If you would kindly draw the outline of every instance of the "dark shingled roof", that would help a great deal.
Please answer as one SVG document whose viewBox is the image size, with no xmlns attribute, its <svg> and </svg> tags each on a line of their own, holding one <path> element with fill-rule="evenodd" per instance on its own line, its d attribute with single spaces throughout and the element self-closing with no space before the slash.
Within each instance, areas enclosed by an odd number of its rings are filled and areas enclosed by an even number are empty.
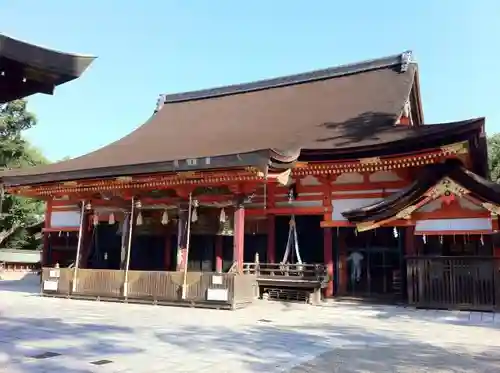
<svg viewBox="0 0 500 373">
<path fill-rule="evenodd" d="M 375 60 L 276 79 L 215 89 L 165 96 L 165 103 L 146 123 L 122 139 L 84 156 L 50 165 L 21 170 L 8 171 L 0 175 L 6 184 L 29 184 L 69 180 L 197 169 L 186 164 L 185 159 L 210 157 L 210 163 L 204 162 L 202 168 L 214 168 L 256 165 L 263 166 L 274 160 L 289 161 L 288 155 L 298 154 L 298 150 L 346 148 L 404 139 L 416 129 L 397 130 L 393 137 L 394 123 L 400 115 L 412 88 L 417 66 L 405 60 L 406 53 Z M 373 135 L 380 130 L 384 131 L 379 137 Z"/>
<path fill-rule="evenodd" d="M 89 66 L 96 57 L 64 53 L 31 44 L 0 34 L 0 104 L 36 93 L 52 94 L 56 86 L 78 78 Z"/>
<path fill-rule="evenodd" d="M 356 209 L 343 212 L 342 215 L 352 223 L 357 224 L 370 221 L 379 222 L 394 217 L 399 212 L 408 206 L 416 204 L 420 200 L 425 197 L 425 193 L 445 177 L 452 179 L 463 187 L 470 191 L 473 197 L 482 202 L 487 202 L 496 205 L 500 205 L 500 185 L 479 176 L 464 167 L 461 162 L 455 159 L 449 159 L 445 163 L 430 165 L 426 166 L 419 174 L 418 178 L 412 184 L 405 188 L 376 203 Z"/>
</svg>

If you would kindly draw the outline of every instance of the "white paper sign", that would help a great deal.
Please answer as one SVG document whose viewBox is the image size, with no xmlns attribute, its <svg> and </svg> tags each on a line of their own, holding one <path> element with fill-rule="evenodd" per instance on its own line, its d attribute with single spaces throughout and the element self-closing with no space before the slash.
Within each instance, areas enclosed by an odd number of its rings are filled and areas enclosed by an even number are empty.
<svg viewBox="0 0 500 373">
<path fill-rule="evenodd" d="M 58 281 L 46 280 L 45 280 L 43 285 L 43 289 L 45 290 L 52 291 L 57 291 L 58 289 Z"/>
<path fill-rule="evenodd" d="M 223 284 L 223 280 L 222 276 L 214 275 L 212 277 L 212 284 L 217 285 L 221 285 Z"/>
<path fill-rule="evenodd" d="M 228 290 L 226 289 L 208 289 L 207 292 L 207 300 L 212 301 L 228 301 Z"/>
<path fill-rule="evenodd" d="M 58 270 L 50 270 L 49 273 L 49 277 L 54 278 L 59 278 L 60 276 L 60 271 Z"/>
</svg>

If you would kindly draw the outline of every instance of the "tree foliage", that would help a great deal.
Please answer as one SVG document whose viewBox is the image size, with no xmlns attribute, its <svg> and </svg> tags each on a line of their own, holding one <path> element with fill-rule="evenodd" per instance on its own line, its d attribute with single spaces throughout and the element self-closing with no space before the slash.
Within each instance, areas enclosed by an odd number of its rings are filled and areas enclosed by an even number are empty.
<svg viewBox="0 0 500 373">
<path fill-rule="evenodd" d="M 488 158 L 490 174 L 491 180 L 498 183 L 500 182 L 500 133 L 492 135 L 488 139 Z"/>
<path fill-rule="evenodd" d="M 22 136 L 22 132 L 35 126 L 37 122 L 35 115 L 27 110 L 26 101 L 22 100 L 17 100 L 0 106 L 0 167 L 3 169 L 33 166 L 47 163 L 47 159 L 42 155 L 40 151 L 29 144 Z M 9 195 L 5 195 L 2 202 L 2 208 L 0 220 L 0 247 L 26 248 L 26 246 L 34 248 L 39 245 L 30 228 L 37 225 L 43 220 L 44 210 L 44 204 L 40 201 Z"/>
</svg>

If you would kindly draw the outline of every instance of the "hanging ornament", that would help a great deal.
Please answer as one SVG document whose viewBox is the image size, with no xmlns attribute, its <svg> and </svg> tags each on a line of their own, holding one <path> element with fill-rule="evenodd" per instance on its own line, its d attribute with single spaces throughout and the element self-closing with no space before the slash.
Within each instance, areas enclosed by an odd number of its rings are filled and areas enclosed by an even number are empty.
<svg viewBox="0 0 500 373">
<path fill-rule="evenodd" d="M 112 211 L 109 215 L 108 224 L 110 225 L 114 225 L 115 223 L 115 217 L 113 212 Z"/>
<path fill-rule="evenodd" d="M 480 241 L 481 245 L 485 246 L 484 245 L 484 239 L 482 233 L 480 236 Z"/>
<path fill-rule="evenodd" d="M 142 213 L 140 210 L 137 215 L 136 222 L 136 224 L 137 226 L 141 226 L 143 224 L 143 220 Z"/>
<path fill-rule="evenodd" d="M 358 231 L 357 227 L 355 228 L 354 229 L 355 236 L 358 236 Z"/>
<path fill-rule="evenodd" d="M 197 208 L 195 207 L 193 207 L 192 215 L 191 216 L 191 220 L 193 223 L 197 222 L 198 218 Z"/>
<path fill-rule="evenodd" d="M 91 210 L 92 208 L 92 206 L 90 202 L 89 202 L 85 205 L 85 209 L 87 210 Z"/>
<path fill-rule="evenodd" d="M 439 241 L 442 246 L 443 242 L 443 237 L 444 236 L 440 235 L 439 240 Z"/>
<path fill-rule="evenodd" d="M 99 224 L 99 217 L 97 213 L 94 213 L 93 218 L 93 225 L 96 226 Z"/>
<path fill-rule="evenodd" d="M 161 224 L 163 225 L 167 225 L 169 222 L 169 218 L 167 209 L 165 209 L 162 215 Z"/>
<path fill-rule="evenodd" d="M 59 230 L 58 237 L 62 237 L 62 232 L 60 231 Z"/>
<path fill-rule="evenodd" d="M 70 232 L 66 232 L 66 236 L 69 237 L 70 237 Z"/>
<path fill-rule="evenodd" d="M 426 244 L 427 240 L 426 239 L 426 235 L 424 235 L 426 234 L 422 235 L 422 239 L 424 244 Z"/>
<path fill-rule="evenodd" d="M 393 234 L 394 238 L 398 238 L 398 231 L 396 227 L 394 227 L 393 230 Z"/>
<path fill-rule="evenodd" d="M 221 223 L 225 223 L 226 221 L 226 214 L 224 209 L 222 208 L 221 210 L 219 219 Z"/>
<path fill-rule="evenodd" d="M 108 259 L 108 254 L 106 251 L 104 254 L 104 260 L 107 261 Z"/>
</svg>

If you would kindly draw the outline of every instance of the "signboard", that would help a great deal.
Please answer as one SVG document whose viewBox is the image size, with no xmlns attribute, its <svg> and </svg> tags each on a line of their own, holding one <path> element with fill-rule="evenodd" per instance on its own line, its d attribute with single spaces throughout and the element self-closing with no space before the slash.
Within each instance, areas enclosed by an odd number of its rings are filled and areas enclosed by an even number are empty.
<svg viewBox="0 0 500 373">
<path fill-rule="evenodd" d="M 207 289 L 207 293 L 206 297 L 208 301 L 222 301 L 227 302 L 229 297 L 228 290 L 226 289 Z"/>
<path fill-rule="evenodd" d="M 48 291 L 57 291 L 58 289 L 58 281 L 56 280 L 45 280 L 43 284 L 43 290 Z"/>
</svg>

